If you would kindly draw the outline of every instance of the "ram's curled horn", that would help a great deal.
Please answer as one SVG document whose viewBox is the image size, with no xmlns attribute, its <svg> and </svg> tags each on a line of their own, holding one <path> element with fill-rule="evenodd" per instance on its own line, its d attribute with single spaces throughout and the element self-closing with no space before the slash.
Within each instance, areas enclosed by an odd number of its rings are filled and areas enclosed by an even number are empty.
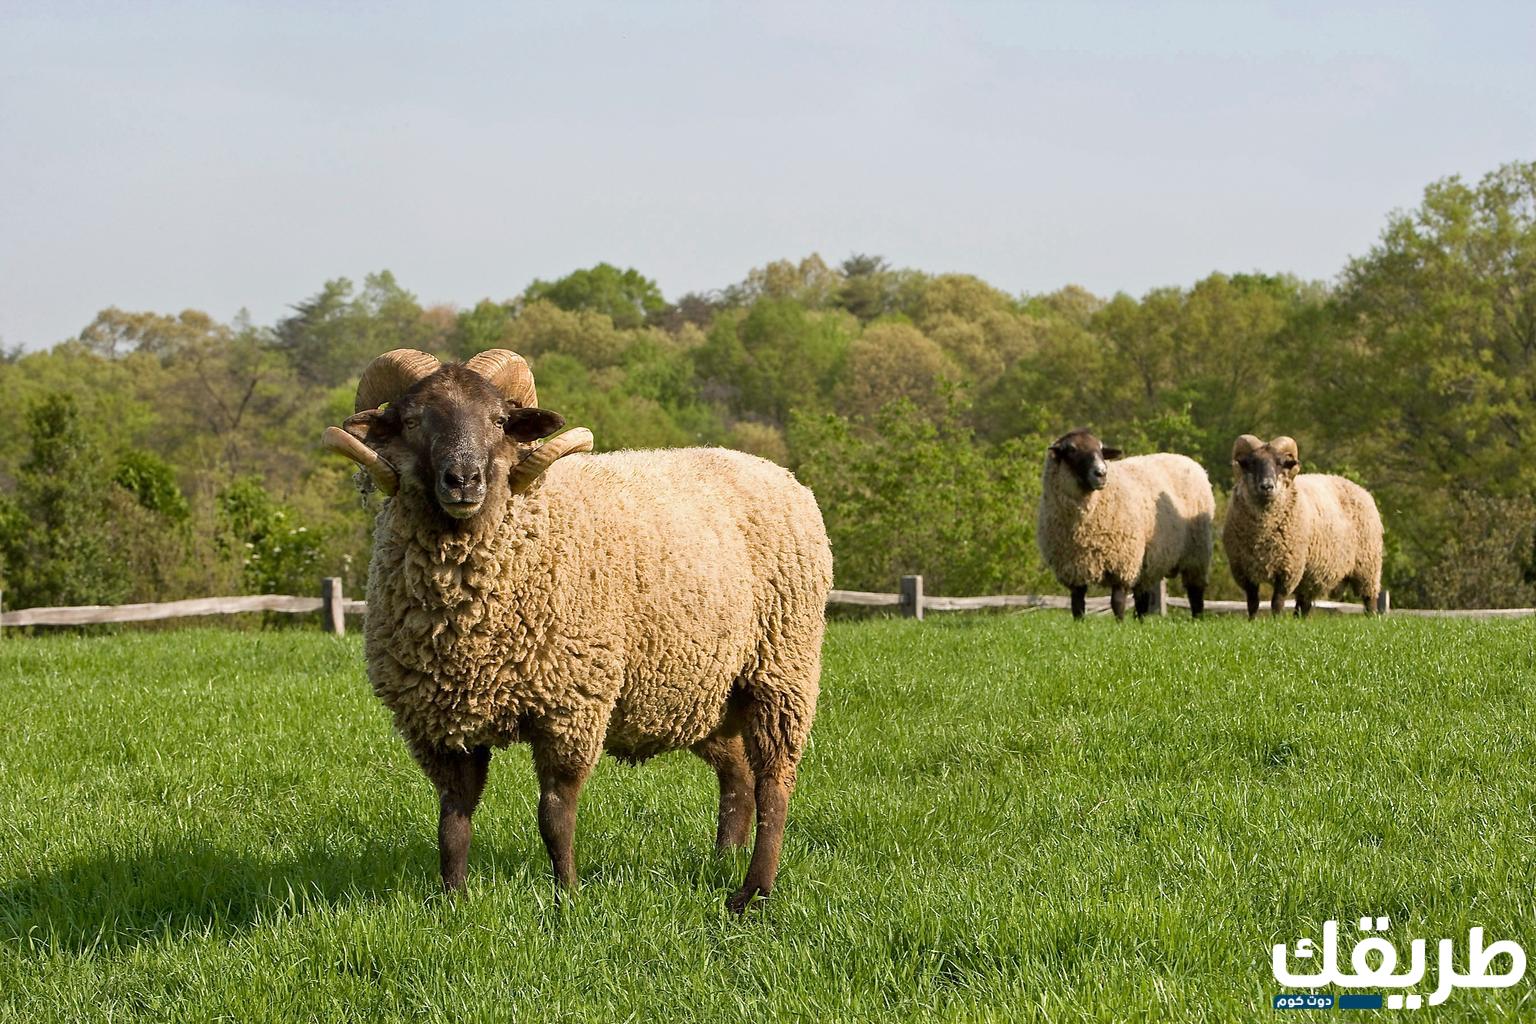
<svg viewBox="0 0 1536 1024">
<path fill-rule="evenodd" d="M 435 372 L 442 365 L 436 357 L 418 350 L 401 348 L 384 353 L 373 360 L 363 372 L 357 389 L 354 412 L 376 409 L 389 402 L 397 401 L 411 386 Z"/>
<path fill-rule="evenodd" d="M 464 363 L 465 367 L 478 373 L 494 385 L 503 396 L 523 408 L 536 408 L 537 401 L 533 375 L 526 360 L 516 353 L 503 349 L 490 349 L 477 354 Z"/>
<path fill-rule="evenodd" d="M 519 494 L 527 490 L 552 463 L 565 455 L 591 451 L 593 447 L 593 435 L 589 429 L 578 426 L 546 441 L 521 460 L 511 471 L 509 480 L 511 493 Z"/>
<path fill-rule="evenodd" d="M 398 474 L 393 467 L 374 451 L 356 437 L 339 427 L 331 426 L 323 431 L 322 442 L 325 447 L 350 459 L 367 471 L 377 487 L 387 496 L 392 496 L 398 491 L 399 479 Z"/>
<path fill-rule="evenodd" d="M 1269 443 L 1271 451 L 1284 456 L 1299 460 L 1299 449 L 1294 438 L 1287 436 L 1279 436 L 1272 439 Z"/>
<path fill-rule="evenodd" d="M 1245 434 L 1237 438 L 1233 446 L 1232 459 L 1236 461 L 1256 451 L 1264 445 L 1263 441 L 1255 435 Z"/>
</svg>

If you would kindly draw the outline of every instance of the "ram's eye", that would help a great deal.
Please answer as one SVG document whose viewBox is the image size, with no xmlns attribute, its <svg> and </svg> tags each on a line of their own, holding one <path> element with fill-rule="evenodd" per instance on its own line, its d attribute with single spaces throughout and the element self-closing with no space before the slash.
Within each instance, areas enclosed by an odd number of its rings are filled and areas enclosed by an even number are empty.
<svg viewBox="0 0 1536 1024">
<path fill-rule="evenodd" d="M 404 420 L 404 424 L 407 429 L 415 430 L 419 427 L 421 422 L 420 417 L 406 417 Z"/>
<path fill-rule="evenodd" d="M 500 428 L 505 426 L 508 421 L 508 417 L 504 414 L 500 414 L 495 416 L 493 421 L 496 426 Z"/>
</svg>

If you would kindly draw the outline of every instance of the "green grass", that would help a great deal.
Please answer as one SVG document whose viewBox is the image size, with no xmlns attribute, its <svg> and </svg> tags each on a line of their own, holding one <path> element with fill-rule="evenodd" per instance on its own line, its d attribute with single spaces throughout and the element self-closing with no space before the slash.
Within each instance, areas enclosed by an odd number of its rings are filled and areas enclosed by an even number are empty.
<svg viewBox="0 0 1536 1024">
<path fill-rule="evenodd" d="M 1536 624 L 1406 620 L 1084 622 L 1043 614 L 835 623 L 828 636 L 822 707 L 792 810 L 777 893 L 743 921 L 722 911 L 746 861 L 712 856 L 714 778 L 695 757 L 674 754 L 637 769 L 605 760 L 585 792 L 577 838 L 584 888 L 571 900 L 555 893 L 534 823 L 535 789 L 525 747 L 497 753 L 477 826 L 467 897 L 451 902 L 436 895 L 435 799 L 364 683 L 358 642 L 308 633 L 177 633 L 0 639 L 0 1019 L 17 1020 L 870 1020 L 1272 1020 L 1269 945 L 1318 932 L 1323 919 L 1389 913 L 1396 937 L 1465 938 L 1471 924 L 1536 951 Z M 1508 991 L 1459 991 L 1428 1020 L 1518 1019 L 1536 1013 L 1531 977 Z"/>
</svg>

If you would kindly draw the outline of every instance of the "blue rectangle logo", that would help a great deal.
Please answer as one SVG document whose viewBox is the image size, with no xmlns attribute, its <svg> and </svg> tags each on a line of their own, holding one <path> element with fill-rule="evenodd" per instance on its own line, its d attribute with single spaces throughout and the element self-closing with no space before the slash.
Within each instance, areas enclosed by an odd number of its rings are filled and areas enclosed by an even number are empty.
<svg viewBox="0 0 1536 1024">
<path fill-rule="evenodd" d="M 1338 999 L 1338 1008 L 1343 1009 L 1381 1009 L 1383 1005 L 1383 996 L 1378 993 L 1353 993 L 1351 994 L 1339 994 Z"/>
</svg>

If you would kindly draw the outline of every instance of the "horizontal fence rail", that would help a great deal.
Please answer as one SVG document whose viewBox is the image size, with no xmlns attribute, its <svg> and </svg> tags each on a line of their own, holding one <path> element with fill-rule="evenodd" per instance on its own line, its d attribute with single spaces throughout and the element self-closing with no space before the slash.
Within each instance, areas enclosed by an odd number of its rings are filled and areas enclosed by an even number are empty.
<svg viewBox="0 0 1536 1024">
<path fill-rule="evenodd" d="M 345 599 L 340 578 L 323 579 L 320 596 L 258 595 L 202 598 L 166 602 L 99 606 L 47 607 L 5 611 L 0 601 L 0 627 L 67 626 L 153 621 L 184 617 L 254 613 L 321 614 L 325 631 L 342 635 L 347 615 L 366 615 L 366 601 Z M 1007 609 L 1022 611 L 1070 609 L 1070 597 L 1059 595 L 1002 595 L 963 597 L 924 595 L 922 576 L 903 576 L 897 593 L 839 590 L 829 592 L 828 605 L 897 609 L 903 616 L 922 619 L 927 612 L 950 612 Z M 1536 617 L 1536 608 L 1492 609 L 1392 609 L 1384 591 L 1377 610 L 1397 616 L 1490 619 Z M 1188 599 L 1167 596 L 1165 585 L 1152 595 L 1150 614 L 1161 615 L 1169 608 L 1189 609 Z M 1363 614 L 1361 603 L 1315 601 L 1313 610 L 1329 614 Z M 1216 614 L 1246 614 L 1246 602 L 1206 600 L 1203 610 Z M 1107 614 L 1111 611 L 1109 597 L 1087 598 L 1084 609 L 1090 614 Z"/>
</svg>

